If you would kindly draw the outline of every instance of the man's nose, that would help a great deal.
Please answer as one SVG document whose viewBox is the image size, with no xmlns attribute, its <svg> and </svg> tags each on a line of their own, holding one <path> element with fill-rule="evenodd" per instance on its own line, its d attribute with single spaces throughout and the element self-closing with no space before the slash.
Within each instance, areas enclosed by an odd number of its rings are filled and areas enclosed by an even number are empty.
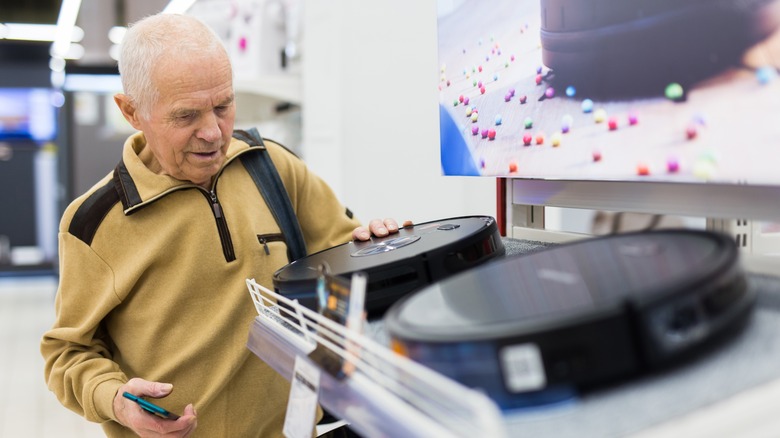
<svg viewBox="0 0 780 438">
<path fill-rule="evenodd" d="M 221 132 L 216 115 L 211 112 L 204 117 L 202 126 L 198 130 L 197 137 L 202 139 L 208 142 L 215 142 L 221 138 Z"/>
</svg>

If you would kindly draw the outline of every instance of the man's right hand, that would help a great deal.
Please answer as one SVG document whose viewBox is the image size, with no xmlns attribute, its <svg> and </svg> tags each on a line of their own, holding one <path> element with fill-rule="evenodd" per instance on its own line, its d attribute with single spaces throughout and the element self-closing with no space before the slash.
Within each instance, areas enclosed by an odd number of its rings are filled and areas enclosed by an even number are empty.
<svg viewBox="0 0 780 438">
<path fill-rule="evenodd" d="M 113 401 L 113 410 L 120 423 L 129 428 L 141 437 L 188 437 L 195 429 L 197 425 L 197 418 L 195 410 L 192 404 L 187 405 L 180 417 L 176 421 L 163 419 L 147 412 L 134 402 L 122 396 L 125 391 L 140 397 L 162 398 L 170 394 L 173 388 L 172 384 L 148 381 L 138 378 L 133 378 L 119 389 Z"/>
</svg>

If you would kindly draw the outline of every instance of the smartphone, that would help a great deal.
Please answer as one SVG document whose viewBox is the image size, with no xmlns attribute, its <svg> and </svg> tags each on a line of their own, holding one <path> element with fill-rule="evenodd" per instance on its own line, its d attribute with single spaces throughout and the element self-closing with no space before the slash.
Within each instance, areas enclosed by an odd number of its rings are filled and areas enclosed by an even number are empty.
<svg viewBox="0 0 780 438">
<path fill-rule="evenodd" d="M 170 412 L 163 408 L 130 393 L 124 391 L 123 396 L 126 398 L 131 400 L 135 402 L 143 409 L 148 412 L 164 419 L 176 420 L 180 417 L 175 414 Z"/>
</svg>

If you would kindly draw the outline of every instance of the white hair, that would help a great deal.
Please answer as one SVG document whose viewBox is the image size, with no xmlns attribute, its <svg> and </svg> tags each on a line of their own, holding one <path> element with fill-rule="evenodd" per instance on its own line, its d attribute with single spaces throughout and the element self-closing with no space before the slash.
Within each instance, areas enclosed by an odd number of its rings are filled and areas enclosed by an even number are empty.
<svg viewBox="0 0 780 438">
<path fill-rule="evenodd" d="M 130 26 L 123 39 L 118 65 L 124 93 L 130 97 L 140 116 L 148 119 L 152 108 L 159 99 L 160 91 L 152 79 L 154 68 L 166 57 L 174 56 L 179 58 L 197 54 L 220 52 L 227 58 L 227 53 L 218 35 L 207 25 L 193 16 L 173 14 L 158 14 L 143 18 Z"/>
</svg>

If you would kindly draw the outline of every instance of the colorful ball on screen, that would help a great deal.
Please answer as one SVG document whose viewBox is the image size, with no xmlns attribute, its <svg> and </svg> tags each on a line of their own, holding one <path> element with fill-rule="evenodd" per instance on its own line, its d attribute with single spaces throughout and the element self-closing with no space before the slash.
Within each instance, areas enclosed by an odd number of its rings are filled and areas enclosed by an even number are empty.
<svg viewBox="0 0 780 438">
<path fill-rule="evenodd" d="M 581 106 L 583 112 L 585 113 L 589 113 L 593 111 L 594 106 L 594 102 L 590 99 L 587 98 L 582 101 Z"/>
<path fill-rule="evenodd" d="M 683 99 L 684 95 L 684 90 L 682 86 L 678 83 L 670 83 L 665 89 L 664 93 L 667 98 L 674 101 L 679 101 Z"/>
<path fill-rule="evenodd" d="M 552 134 L 550 138 L 551 143 L 553 147 L 559 147 L 561 143 L 561 133 L 557 132 L 553 134 Z"/>
<path fill-rule="evenodd" d="M 777 70 L 771 66 L 765 66 L 757 69 L 756 72 L 756 77 L 760 84 L 765 85 L 777 78 L 778 74 Z"/>
<path fill-rule="evenodd" d="M 562 132 L 567 134 L 573 125 L 573 118 L 572 116 L 567 114 L 562 117 Z"/>
<path fill-rule="evenodd" d="M 696 138 L 698 134 L 698 130 L 695 124 L 689 124 L 686 128 L 686 137 L 688 140 L 692 140 Z"/>
<path fill-rule="evenodd" d="M 594 121 L 597 123 L 601 123 L 605 121 L 607 116 L 607 112 L 603 108 L 599 108 L 594 111 Z"/>
<path fill-rule="evenodd" d="M 667 171 L 670 173 L 676 173 L 680 170 L 680 165 L 678 159 L 674 157 L 669 157 L 667 160 Z"/>
</svg>

